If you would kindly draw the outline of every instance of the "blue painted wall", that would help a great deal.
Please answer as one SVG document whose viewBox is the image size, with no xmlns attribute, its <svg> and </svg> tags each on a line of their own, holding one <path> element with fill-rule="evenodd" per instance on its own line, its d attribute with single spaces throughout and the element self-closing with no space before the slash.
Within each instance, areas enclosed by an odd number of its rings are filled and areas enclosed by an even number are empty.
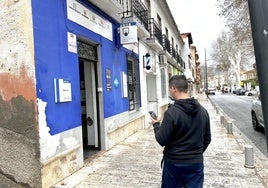
<svg viewBox="0 0 268 188">
<path fill-rule="evenodd" d="M 47 124 L 50 128 L 50 133 L 53 135 L 76 127 L 81 125 L 80 94 L 79 77 L 78 54 L 74 53 L 68 52 L 67 39 L 67 31 L 89 39 L 94 42 L 101 45 L 101 57 L 104 101 L 104 107 L 100 106 L 100 108 L 104 108 L 104 114 L 105 118 L 121 113 L 128 110 L 128 98 L 122 98 L 121 81 L 121 73 L 123 70 L 126 74 L 126 53 L 130 53 L 125 49 L 118 47 L 118 39 L 117 32 L 114 32 L 114 41 L 111 41 L 67 19 L 66 0 L 48 0 L 44 1 L 36 0 L 32 0 L 33 25 L 34 31 L 34 47 L 36 68 L 37 96 L 47 103 L 46 112 Z M 54 94 L 54 78 L 65 78 L 71 81 L 72 87 L 72 101 L 64 103 L 55 103 Z M 106 91 L 106 69 L 111 69 L 112 83 L 116 77 L 119 82 L 119 86 L 112 85 L 111 91 Z M 102 13 L 99 9 L 88 3 L 84 4 L 101 16 L 112 22 L 114 31 L 115 31 L 119 25 L 106 15 Z"/>
</svg>

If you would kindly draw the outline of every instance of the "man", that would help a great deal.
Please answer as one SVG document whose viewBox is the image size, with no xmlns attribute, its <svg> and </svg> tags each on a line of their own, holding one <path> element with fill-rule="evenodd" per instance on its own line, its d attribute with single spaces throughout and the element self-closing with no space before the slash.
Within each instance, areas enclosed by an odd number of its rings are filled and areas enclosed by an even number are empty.
<svg viewBox="0 0 268 188">
<path fill-rule="evenodd" d="M 174 104 L 170 105 L 164 115 L 161 125 L 159 120 L 152 119 L 152 121 L 154 128 L 155 137 L 158 143 L 162 146 L 164 146 L 162 166 L 162 188 L 202 188 L 203 186 L 204 174 L 203 153 L 211 142 L 210 122 L 209 115 L 206 109 L 201 106 L 195 98 L 190 98 L 188 94 L 188 85 L 187 80 L 184 75 L 175 75 L 170 78 L 169 83 L 169 91 L 174 100 Z"/>
</svg>

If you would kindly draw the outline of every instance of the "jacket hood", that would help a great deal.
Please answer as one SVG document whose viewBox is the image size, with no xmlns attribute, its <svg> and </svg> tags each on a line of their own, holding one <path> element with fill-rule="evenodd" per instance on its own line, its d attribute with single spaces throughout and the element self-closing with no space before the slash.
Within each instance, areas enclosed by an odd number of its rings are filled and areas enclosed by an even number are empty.
<svg viewBox="0 0 268 188">
<path fill-rule="evenodd" d="M 190 98 L 188 99 L 183 99 L 177 100 L 174 102 L 174 106 L 175 106 L 179 108 L 183 111 L 188 114 L 194 114 L 199 110 L 200 106 L 199 102 L 195 99 L 194 98 Z"/>
</svg>

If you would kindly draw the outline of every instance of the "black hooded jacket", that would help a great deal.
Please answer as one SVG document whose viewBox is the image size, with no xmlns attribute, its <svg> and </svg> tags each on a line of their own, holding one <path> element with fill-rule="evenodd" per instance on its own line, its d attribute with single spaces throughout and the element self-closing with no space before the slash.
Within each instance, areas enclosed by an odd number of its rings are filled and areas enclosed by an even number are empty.
<svg viewBox="0 0 268 188">
<path fill-rule="evenodd" d="M 175 163 L 203 163 L 203 153 L 206 149 L 211 141 L 210 122 L 209 115 L 206 109 L 201 106 L 196 99 L 192 98 L 187 99 L 181 99 L 174 102 L 174 104 L 169 107 L 165 113 L 162 123 L 156 123 L 153 125 L 156 139 L 161 146 L 165 146 L 163 152 L 164 154 L 163 159 L 168 162 Z"/>
</svg>

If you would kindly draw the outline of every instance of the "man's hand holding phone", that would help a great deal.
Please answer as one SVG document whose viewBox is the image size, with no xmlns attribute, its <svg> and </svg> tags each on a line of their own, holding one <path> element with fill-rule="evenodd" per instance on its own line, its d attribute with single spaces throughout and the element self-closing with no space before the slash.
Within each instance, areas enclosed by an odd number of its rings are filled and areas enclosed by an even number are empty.
<svg viewBox="0 0 268 188">
<path fill-rule="evenodd" d="M 158 118 L 158 117 L 154 111 L 149 111 L 150 117 L 151 115 L 152 124 L 154 124 L 158 122 L 160 122 Z"/>
</svg>

